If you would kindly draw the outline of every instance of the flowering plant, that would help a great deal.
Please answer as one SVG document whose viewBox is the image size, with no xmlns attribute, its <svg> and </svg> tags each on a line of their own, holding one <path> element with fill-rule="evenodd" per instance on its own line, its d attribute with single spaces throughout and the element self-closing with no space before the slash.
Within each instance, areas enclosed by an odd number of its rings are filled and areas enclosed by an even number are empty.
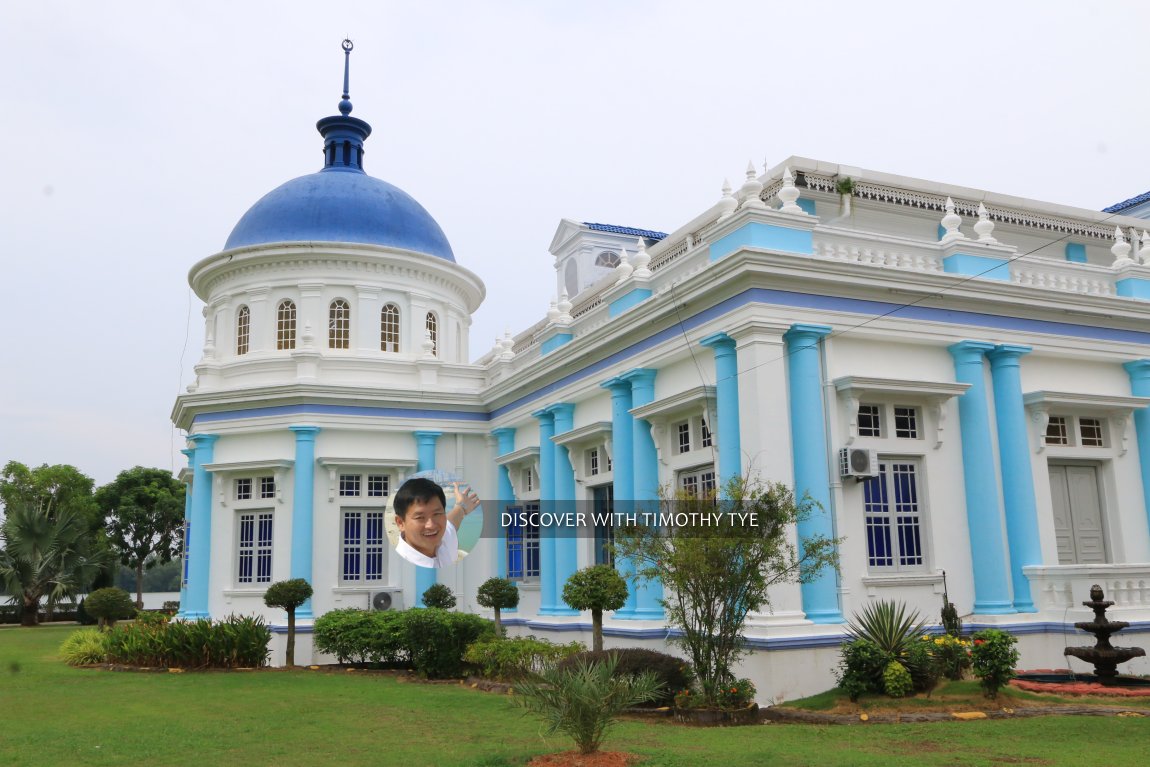
<svg viewBox="0 0 1150 767">
<path fill-rule="evenodd" d="M 944 676 L 951 680 L 960 680 L 971 665 L 971 652 L 972 642 L 949 634 L 933 637 L 925 635 L 921 638 L 927 643 L 932 657 Z"/>
<path fill-rule="evenodd" d="M 717 692 L 716 698 L 720 707 L 727 709 L 739 709 L 748 707 L 754 700 L 756 689 L 753 683 L 745 677 L 723 685 Z"/>
<path fill-rule="evenodd" d="M 978 676 L 986 696 L 990 698 L 996 698 L 998 690 L 1007 684 L 1014 675 L 1014 668 L 1019 659 L 1020 655 L 1016 647 L 1017 639 L 1009 633 L 996 629 L 987 629 L 974 634 L 971 654 L 974 673 Z"/>
</svg>

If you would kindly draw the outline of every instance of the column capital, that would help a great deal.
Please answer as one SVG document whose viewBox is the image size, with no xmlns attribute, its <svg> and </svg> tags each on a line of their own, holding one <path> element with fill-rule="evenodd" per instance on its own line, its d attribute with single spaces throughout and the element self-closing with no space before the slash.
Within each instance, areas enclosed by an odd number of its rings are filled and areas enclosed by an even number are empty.
<svg viewBox="0 0 1150 767">
<path fill-rule="evenodd" d="M 998 367 L 1012 364 L 1017 365 L 1018 361 L 1020 357 L 1031 352 L 1033 347 L 1023 345 L 999 344 L 985 354 L 991 362 L 993 367 Z"/>
<path fill-rule="evenodd" d="M 833 330 L 830 326 L 814 324 L 801 323 L 797 323 L 792 325 L 783 335 L 784 340 L 789 344 L 800 343 L 808 343 L 816 341 L 830 334 Z"/>
<path fill-rule="evenodd" d="M 180 450 L 181 453 L 187 457 L 190 463 L 192 462 L 195 452 L 194 448 L 185 448 Z"/>
<path fill-rule="evenodd" d="M 705 347 L 712 348 L 717 355 L 721 352 L 733 352 L 735 349 L 735 341 L 731 336 L 724 332 L 719 332 L 706 336 L 700 340 L 699 344 Z"/>
<path fill-rule="evenodd" d="M 419 443 L 433 443 L 442 435 L 442 431 L 432 431 L 417 431 L 411 432 Z"/>
<path fill-rule="evenodd" d="M 599 387 L 610 390 L 613 396 L 619 396 L 625 394 L 629 394 L 631 390 L 631 383 L 618 375 L 600 383 Z"/>
<path fill-rule="evenodd" d="M 658 371 L 652 368 L 636 368 L 619 375 L 618 380 L 628 382 L 633 384 L 637 383 L 641 384 L 645 383 L 652 384 Z"/>
<path fill-rule="evenodd" d="M 531 413 L 532 416 L 538 419 L 541 423 L 554 425 L 554 413 L 548 408 L 542 408 Z"/>
<path fill-rule="evenodd" d="M 950 345 L 947 349 L 957 363 L 981 363 L 982 357 L 988 352 L 995 348 L 993 344 L 977 341 L 969 340 L 966 340 Z"/>
<path fill-rule="evenodd" d="M 189 435 L 186 439 L 194 444 L 196 449 L 208 447 L 212 446 L 219 438 L 220 435 L 216 434 L 198 434 L 194 435 Z"/>
<path fill-rule="evenodd" d="M 572 417 L 575 407 L 575 405 L 571 403 L 559 402 L 561 403 L 555 403 L 545 408 L 546 411 L 551 413 L 555 418 L 557 420 L 564 417 Z"/>
<path fill-rule="evenodd" d="M 1125 370 L 1132 381 L 1139 381 L 1150 380 L 1150 359 L 1140 359 L 1126 362 L 1122 366 Z"/>
<path fill-rule="evenodd" d="M 296 442 L 314 440 L 315 436 L 321 431 L 321 427 L 310 425 L 290 425 L 289 430 L 296 434 Z"/>
</svg>

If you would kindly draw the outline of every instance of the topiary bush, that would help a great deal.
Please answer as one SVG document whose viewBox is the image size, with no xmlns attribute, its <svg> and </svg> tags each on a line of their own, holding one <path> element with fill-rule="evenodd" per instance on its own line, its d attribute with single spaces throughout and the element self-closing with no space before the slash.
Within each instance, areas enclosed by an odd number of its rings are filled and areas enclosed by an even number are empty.
<svg viewBox="0 0 1150 767">
<path fill-rule="evenodd" d="M 137 610 L 135 603 L 131 596 L 122 589 L 110 587 L 95 590 L 85 598 L 85 611 L 92 617 L 98 619 L 100 628 L 111 628 L 119 620 L 127 620 L 135 617 Z"/>
<path fill-rule="evenodd" d="M 62 644 L 60 650 L 61 657 L 69 666 L 83 666 L 100 664 L 105 662 L 107 653 L 105 640 L 106 634 L 98 629 L 87 628 L 78 630 L 69 635 Z"/>
<path fill-rule="evenodd" d="M 88 614 L 86 608 L 86 598 L 81 600 L 77 608 L 77 612 L 76 621 L 80 624 L 86 626 L 97 625 L 98 619 Z"/>
<path fill-rule="evenodd" d="M 456 597 L 449 588 L 443 584 L 437 583 L 429 587 L 422 595 L 422 600 L 425 607 L 449 610 L 455 607 L 457 603 Z"/>
<path fill-rule="evenodd" d="M 285 652 L 285 665 L 290 668 L 294 665 L 295 631 L 295 611 L 313 596 L 313 589 L 306 579 L 297 578 L 274 583 L 269 586 L 264 595 L 264 602 L 269 607 L 284 609 L 287 613 L 288 625 L 287 638 Z"/>
<path fill-rule="evenodd" d="M 464 661 L 477 666 L 484 677 L 510 682 L 535 677 L 549 667 L 585 650 L 583 643 L 555 644 L 547 640 L 533 637 L 502 638 L 498 637 L 482 639 L 471 644 L 464 653 Z"/>
<path fill-rule="evenodd" d="M 492 577 L 479 586 L 477 593 L 477 603 L 481 606 L 493 609 L 496 632 L 500 635 L 504 634 L 501 620 L 501 610 L 517 608 L 519 601 L 519 592 L 515 583 L 506 578 Z"/>
<path fill-rule="evenodd" d="M 629 594 L 626 582 L 613 567 L 604 564 L 591 566 L 577 571 L 571 575 L 565 584 L 562 593 L 562 600 L 576 610 L 588 610 L 592 612 L 593 634 L 593 650 L 598 651 L 602 650 L 602 616 L 604 610 L 617 610 L 623 607 Z"/>
<path fill-rule="evenodd" d="M 900 662 L 892 660 L 886 666 L 883 673 L 883 687 L 887 695 L 893 698 L 901 698 L 913 692 L 914 684 L 910 672 Z"/>
<path fill-rule="evenodd" d="M 659 706 L 672 705 L 676 693 L 690 689 L 696 681 L 689 661 L 668 654 L 644 648 L 623 648 L 606 651 L 586 651 L 573 655 L 560 663 L 558 667 L 564 669 L 571 669 L 582 663 L 603 663 L 613 656 L 616 660 L 614 667 L 616 675 L 635 676 L 648 672 L 652 672 L 663 687 L 652 705 Z"/>
</svg>

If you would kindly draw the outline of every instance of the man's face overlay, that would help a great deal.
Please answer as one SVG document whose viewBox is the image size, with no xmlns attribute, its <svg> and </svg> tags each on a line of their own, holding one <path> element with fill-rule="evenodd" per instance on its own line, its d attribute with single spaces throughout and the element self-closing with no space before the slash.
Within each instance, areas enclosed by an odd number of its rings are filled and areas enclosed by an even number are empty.
<svg viewBox="0 0 1150 767">
<path fill-rule="evenodd" d="M 402 537 L 410 546 L 426 556 L 434 558 L 438 547 L 442 540 L 447 522 L 446 512 L 438 497 L 433 497 L 426 501 L 415 500 L 408 508 L 405 517 L 397 514 L 395 520 Z"/>
</svg>

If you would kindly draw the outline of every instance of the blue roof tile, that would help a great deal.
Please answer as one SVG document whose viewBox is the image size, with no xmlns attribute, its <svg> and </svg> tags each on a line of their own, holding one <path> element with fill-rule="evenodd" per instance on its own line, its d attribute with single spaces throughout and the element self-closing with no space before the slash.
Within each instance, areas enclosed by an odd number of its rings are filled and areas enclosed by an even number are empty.
<svg viewBox="0 0 1150 767">
<path fill-rule="evenodd" d="M 667 237 L 667 233 L 650 230 L 640 229 L 630 227 L 596 223 L 590 222 L 582 222 L 592 230 L 638 237 L 654 240 L 661 240 Z"/>
<path fill-rule="evenodd" d="M 1118 213 L 1126 209 L 1140 204 L 1145 202 L 1150 201 L 1150 191 L 1147 192 L 1108 207 L 1104 208 L 1102 212 L 1113 213 Z"/>
</svg>

